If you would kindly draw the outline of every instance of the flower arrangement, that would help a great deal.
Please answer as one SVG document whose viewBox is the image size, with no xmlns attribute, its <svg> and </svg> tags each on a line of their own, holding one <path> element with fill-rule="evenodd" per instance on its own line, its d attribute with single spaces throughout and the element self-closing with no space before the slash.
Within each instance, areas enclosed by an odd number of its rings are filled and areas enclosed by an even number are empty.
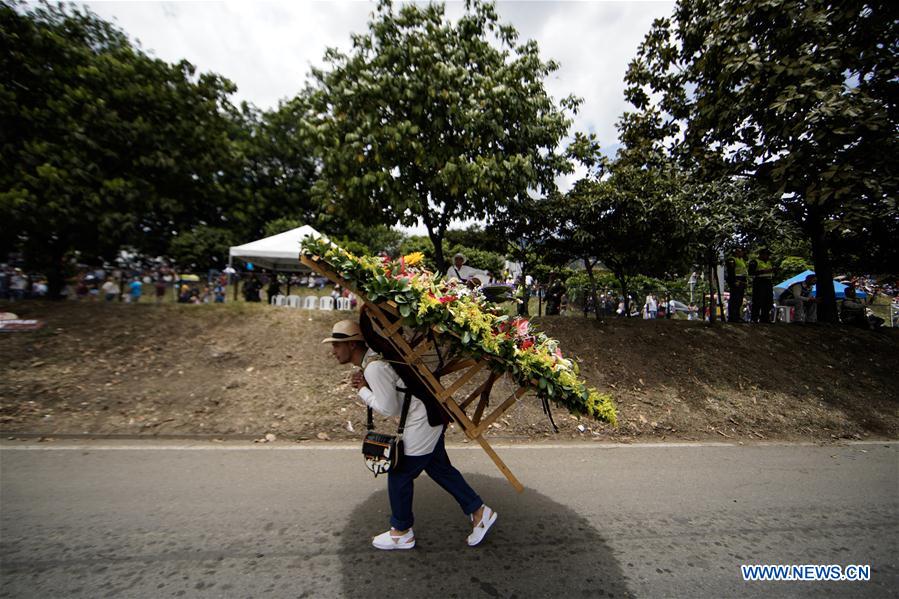
<svg viewBox="0 0 899 599">
<path fill-rule="evenodd" d="M 487 300 L 480 292 L 454 280 L 447 281 L 421 267 L 423 256 L 419 251 L 395 260 L 388 257 L 356 256 L 322 237 L 307 237 L 302 243 L 302 251 L 306 255 L 325 262 L 344 279 L 351 281 L 374 303 L 393 301 L 406 324 L 414 328 L 431 327 L 437 331 L 453 333 L 449 336 L 462 354 L 475 358 L 490 357 L 493 370 L 510 373 L 519 384 L 535 386 L 538 397 L 550 400 L 576 414 L 585 415 L 617 425 L 615 406 L 610 396 L 586 385 L 578 376 L 578 368 L 575 361 L 564 356 L 557 341 L 534 329 L 528 320 L 504 314 L 501 308 Z"/>
</svg>

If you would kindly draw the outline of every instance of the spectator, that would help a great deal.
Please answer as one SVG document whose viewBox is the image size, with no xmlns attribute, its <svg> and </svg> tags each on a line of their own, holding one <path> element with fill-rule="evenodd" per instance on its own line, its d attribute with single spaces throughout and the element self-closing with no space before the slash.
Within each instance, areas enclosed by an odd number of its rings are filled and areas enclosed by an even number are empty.
<svg viewBox="0 0 899 599">
<path fill-rule="evenodd" d="M 546 315 L 559 315 L 561 310 L 562 297 L 565 295 L 566 289 L 556 273 L 551 272 L 549 282 L 546 292 Z"/>
<path fill-rule="evenodd" d="M 254 273 L 249 280 L 244 285 L 243 293 L 246 301 L 249 302 L 261 302 L 260 298 L 261 284 Z M 311 289 L 314 285 L 310 285 Z"/>
<path fill-rule="evenodd" d="M 644 308 L 644 319 L 656 319 L 658 312 L 658 303 L 656 299 L 653 294 L 648 294 L 645 301 Z"/>
<path fill-rule="evenodd" d="M 11 294 L 10 299 L 13 301 L 21 300 L 25 298 L 26 292 L 28 285 L 28 280 L 20 268 L 16 268 L 10 280 L 10 290 Z"/>
<path fill-rule="evenodd" d="M 270 280 L 267 290 L 267 300 L 270 304 L 274 298 L 281 294 L 281 285 L 277 273 L 273 273 Z"/>
<path fill-rule="evenodd" d="M 794 306 L 794 322 L 803 323 L 814 323 L 817 319 L 817 298 L 812 296 L 812 292 L 817 280 L 815 273 L 807 275 L 804 281 L 795 283 L 782 293 L 779 299 L 783 305 Z"/>
<path fill-rule="evenodd" d="M 745 257 L 745 251 L 741 246 L 734 249 L 733 256 L 727 259 L 726 263 L 727 269 L 727 276 L 726 280 L 728 284 L 730 292 L 730 297 L 728 303 L 728 322 L 737 323 L 743 322 L 742 315 L 742 308 L 744 296 L 748 281 L 748 266 Z"/>
<path fill-rule="evenodd" d="M 139 277 L 134 277 L 132 281 L 129 286 L 130 299 L 132 303 L 137 303 L 140 301 L 142 294 L 142 283 Z"/>
<path fill-rule="evenodd" d="M 87 297 L 89 292 L 89 288 L 88 283 L 85 276 L 81 274 L 78 279 L 76 285 L 75 291 L 77 300 L 80 301 Z"/>
<path fill-rule="evenodd" d="M 773 306 L 773 280 L 774 268 L 770 260 L 770 251 L 766 248 L 761 248 L 758 253 L 758 257 L 750 261 L 748 268 L 749 273 L 752 277 L 752 299 L 751 318 L 752 322 L 767 323 L 771 321 L 771 313 Z"/>
<path fill-rule="evenodd" d="M 161 304 L 163 301 L 167 287 L 166 282 L 162 274 L 163 273 L 158 273 L 154 284 L 155 292 L 155 298 L 157 304 Z"/>
<path fill-rule="evenodd" d="M 214 303 L 224 303 L 226 295 L 226 286 L 225 281 L 227 280 L 223 277 L 220 277 L 214 288 Z"/>
<path fill-rule="evenodd" d="M 107 279 L 103 284 L 101 288 L 106 302 L 111 302 L 115 300 L 118 295 L 119 289 L 117 285 L 110 279 Z"/>
<path fill-rule="evenodd" d="M 884 319 L 873 315 L 869 315 L 867 309 L 867 303 L 857 296 L 856 288 L 849 286 L 845 289 L 844 298 L 839 301 L 839 313 L 841 322 L 848 325 L 860 327 L 866 329 L 876 329 L 883 325 Z"/>
<path fill-rule="evenodd" d="M 481 286 L 482 278 L 486 281 L 486 277 L 477 270 L 464 264 L 467 258 L 461 253 L 455 253 L 453 260 L 453 264 L 447 269 L 446 276 L 447 281 L 454 279 L 466 284 L 471 287 Z"/>
<path fill-rule="evenodd" d="M 189 284 L 185 282 L 181 282 L 179 290 L 178 299 L 178 303 L 191 303 L 192 299 L 192 292 L 191 288 Z"/>
</svg>

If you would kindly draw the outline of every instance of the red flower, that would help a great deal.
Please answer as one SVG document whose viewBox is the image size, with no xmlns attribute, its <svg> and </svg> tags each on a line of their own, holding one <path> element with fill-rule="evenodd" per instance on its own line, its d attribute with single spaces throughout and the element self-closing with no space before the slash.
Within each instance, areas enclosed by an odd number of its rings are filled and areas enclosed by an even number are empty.
<svg viewBox="0 0 899 599">
<path fill-rule="evenodd" d="M 441 304 L 445 304 L 453 301 L 457 298 L 456 297 L 451 295 L 441 297 L 437 299 Z"/>
<path fill-rule="evenodd" d="M 527 339 L 522 343 L 521 348 L 521 350 L 526 350 L 533 346 L 534 344 L 533 340 L 529 339 Z"/>
</svg>

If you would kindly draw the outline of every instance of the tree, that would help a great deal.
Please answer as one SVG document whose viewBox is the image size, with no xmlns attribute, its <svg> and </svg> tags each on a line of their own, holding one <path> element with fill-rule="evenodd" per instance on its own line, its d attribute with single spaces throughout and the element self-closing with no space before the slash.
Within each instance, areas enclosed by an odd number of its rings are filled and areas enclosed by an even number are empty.
<svg viewBox="0 0 899 599">
<path fill-rule="evenodd" d="M 834 239 L 855 238 L 884 248 L 899 229 L 896 199 L 899 185 L 895 157 L 899 152 L 899 85 L 897 53 L 899 49 L 899 23 L 894 3 L 859 0 L 835 3 L 822 0 L 723 1 L 719 2 L 680 0 L 671 19 L 656 20 L 627 71 L 627 98 L 639 111 L 626 116 L 625 125 L 639 139 L 651 139 L 654 153 L 668 149 L 714 178 L 724 174 L 748 175 L 771 192 L 774 203 L 802 229 L 810 241 L 817 275 L 825 281 L 832 277 Z M 823 285 L 819 320 L 836 318 L 833 288 Z"/>
<path fill-rule="evenodd" d="M 716 280 L 720 257 L 736 248 L 756 241 L 785 235 L 791 228 L 788 223 L 784 223 L 773 207 L 768 194 L 746 179 L 723 178 L 711 181 L 704 181 L 681 174 L 678 185 L 679 193 L 675 194 L 674 201 L 679 204 L 678 212 L 683 215 L 689 245 L 687 249 L 688 257 L 704 267 L 710 283 Z M 715 305 L 715 296 L 720 290 L 717 285 L 712 285 L 710 291 L 711 304 Z M 710 310 L 710 321 L 715 321 L 715 310 Z"/>
<path fill-rule="evenodd" d="M 639 275 L 663 277 L 670 272 L 682 269 L 689 263 L 688 255 L 689 231 L 683 212 L 683 205 L 675 201 L 679 182 L 671 173 L 622 165 L 612 165 L 610 178 L 600 180 L 590 177 L 579 180 L 565 196 L 555 242 L 568 249 L 572 257 L 582 259 L 590 283 L 594 304 L 598 306 L 596 294 L 597 283 L 594 268 L 600 261 L 616 276 L 624 297 L 626 314 L 630 314 L 628 293 L 631 279 Z"/>
<path fill-rule="evenodd" d="M 380 2 L 364 34 L 354 35 L 350 55 L 331 49 L 324 55 L 330 70 L 313 70 L 313 78 L 304 95 L 309 104 L 307 132 L 322 161 L 314 190 L 327 205 L 339 206 L 353 215 L 365 214 L 368 221 L 411 226 L 422 221 L 435 248 L 437 267 L 444 269 L 443 239 L 450 224 L 456 219 L 486 219 L 500 207 L 534 189 L 553 189 L 555 174 L 569 167 L 565 159 L 554 152 L 571 123 L 564 111 L 574 111 L 578 101 L 570 97 L 562 100 L 560 109 L 545 89 L 543 80 L 559 67 L 554 61 L 541 61 L 536 41 L 517 44 L 517 33 L 512 26 L 500 24 L 493 4 L 467 0 L 463 16 L 455 23 L 446 20 L 442 4 L 405 4 L 395 13 L 389 0 Z"/>
<path fill-rule="evenodd" d="M 179 268 L 200 271 L 207 271 L 211 269 L 223 269 L 227 263 L 228 250 L 234 243 L 234 238 L 232 232 L 225 229 L 201 225 L 180 234 L 171 241 L 169 253 Z"/>
<path fill-rule="evenodd" d="M 505 244 L 505 254 L 514 262 L 518 263 L 521 269 L 520 276 L 531 275 L 534 267 L 544 261 L 551 249 L 548 245 L 553 229 L 553 223 L 555 218 L 554 209 L 559 203 L 559 193 L 552 193 L 550 197 L 538 198 L 527 196 L 518 199 L 506 207 L 497 214 L 487 230 L 493 238 Z"/>
<path fill-rule="evenodd" d="M 294 100 L 280 104 L 276 110 L 263 112 L 247 104 L 242 104 L 240 112 L 233 113 L 234 149 L 236 168 L 226 174 L 228 186 L 237 197 L 227 215 L 229 226 L 241 238 L 255 238 L 264 233 L 269 222 L 285 219 L 298 223 L 294 227 L 306 224 L 320 228 L 325 220 L 320 204 L 312 198 L 311 190 L 315 177 L 315 164 L 311 149 L 306 142 L 299 119 L 304 110 L 302 102 Z"/>
<path fill-rule="evenodd" d="M 222 172 L 231 165 L 227 95 L 235 89 L 231 82 L 211 74 L 195 75 L 194 67 L 185 61 L 173 65 L 150 57 L 131 45 L 124 34 L 88 11 L 64 6 L 45 5 L 22 12 L 4 3 L 0 7 L 0 69 L 5 74 L 0 81 L 0 221 L 12 248 L 23 251 L 29 267 L 45 271 L 51 296 L 57 296 L 63 287 L 67 256 L 113 261 L 123 245 L 133 246 L 151 256 L 164 255 L 173 236 L 198 224 L 216 225 L 226 209 L 229 195 L 221 185 Z"/>
<path fill-rule="evenodd" d="M 476 247 L 469 247 L 458 244 L 449 244 L 445 242 L 444 254 L 450 256 L 458 252 L 462 253 L 466 258 L 466 265 L 498 275 L 503 269 L 505 260 L 502 255 Z M 399 255 L 407 255 L 414 252 L 422 252 L 425 257 L 424 264 L 430 270 L 442 275 L 446 273 L 447 269 L 439 270 L 436 261 L 436 252 L 432 243 L 427 236 L 411 236 L 403 241 L 398 248 Z"/>
</svg>

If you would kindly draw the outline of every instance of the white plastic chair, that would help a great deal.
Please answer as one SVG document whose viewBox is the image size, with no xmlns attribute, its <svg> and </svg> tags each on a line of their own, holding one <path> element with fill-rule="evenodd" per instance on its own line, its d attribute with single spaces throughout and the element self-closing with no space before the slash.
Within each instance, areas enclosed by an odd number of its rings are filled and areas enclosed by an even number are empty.
<svg viewBox="0 0 899 599">
<path fill-rule="evenodd" d="M 272 296 L 270 299 L 270 303 L 271 305 L 282 306 L 284 305 L 285 297 L 284 295 L 278 294 L 279 295 Z"/>
<path fill-rule="evenodd" d="M 303 309 L 316 309 L 318 301 L 318 297 L 313 295 L 304 297 Z"/>
<path fill-rule="evenodd" d="M 334 298 L 330 296 L 323 296 L 319 298 L 319 310 L 334 310 Z"/>
<path fill-rule="evenodd" d="M 301 298 L 298 296 L 294 295 L 286 296 L 286 305 L 291 308 L 300 308 Z"/>
<path fill-rule="evenodd" d="M 791 306 L 781 305 L 777 305 L 774 307 L 775 313 L 774 322 L 783 321 L 781 322 L 790 323 L 791 321 Z"/>
<path fill-rule="evenodd" d="M 336 301 L 336 309 L 343 311 L 351 311 L 351 302 L 349 298 L 345 297 L 339 297 Z"/>
</svg>

